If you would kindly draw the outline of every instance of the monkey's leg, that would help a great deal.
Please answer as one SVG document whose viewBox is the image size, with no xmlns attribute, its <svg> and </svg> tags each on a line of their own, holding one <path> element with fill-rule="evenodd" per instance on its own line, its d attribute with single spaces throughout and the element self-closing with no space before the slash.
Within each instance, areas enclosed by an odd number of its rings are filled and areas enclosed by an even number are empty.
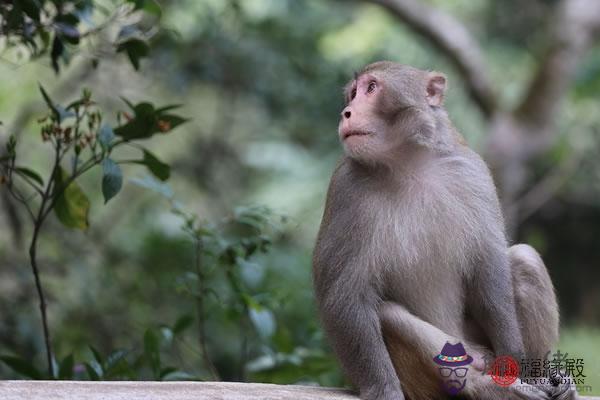
<svg viewBox="0 0 600 400">
<path fill-rule="evenodd" d="M 546 268 L 538 253 L 531 246 L 521 244 L 510 247 L 509 251 L 516 308 L 526 353 L 526 357 L 538 359 L 545 357 L 546 353 L 554 349 L 558 341 L 559 320 L 558 307 L 552 283 Z"/>
<path fill-rule="evenodd" d="M 461 341 L 469 354 L 475 359 L 474 363 L 468 366 L 469 370 L 466 377 L 466 385 L 459 395 L 474 400 L 539 400 L 551 398 L 545 392 L 527 384 L 522 384 L 518 381 L 508 387 L 502 387 L 493 382 L 490 376 L 475 368 L 474 365 L 481 365 L 484 356 L 489 354 L 488 350 L 447 334 L 436 327 L 415 316 L 396 303 L 386 302 L 381 307 L 379 312 L 383 334 L 386 344 L 406 397 L 411 400 L 434 400 L 447 398 L 441 387 L 442 379 L 439 374 L 439 370 L 433 359 L 447 342 L 454 344 Z"/>
<path fill-rule="evenodd" d="M 531 360 L 543 359 L 557 345 L 559 333 L 559 315 L 557 302 L 552 283 L 546 267 L 536 250 L 527 245 L 521 244 L 510 247 L 509 252 L 511 266 L 516 309 L 525 349 L 526 357 Z M 574 399 L 578 397 L 574 385 L 562 384 L 553 388 L 546 388 L 552 395 L 552 399 Z"/>
</svg>

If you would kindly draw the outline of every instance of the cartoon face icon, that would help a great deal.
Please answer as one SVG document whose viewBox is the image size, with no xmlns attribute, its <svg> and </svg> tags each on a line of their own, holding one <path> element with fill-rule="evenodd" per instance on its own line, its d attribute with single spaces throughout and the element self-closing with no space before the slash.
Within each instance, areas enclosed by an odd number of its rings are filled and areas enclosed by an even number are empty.
<svg viewBox="0 0 600 400">
<path fill-rule="evenodd" d="M 438 366 L 439 372 L 442 379 L 442 387 L 445 392 L 451 396 L 455 396 L 465 387 L 468 370 L 467 365 L 473 362 L 473 358 L 467 354 L 461 342 L 454 345 L 447 342 L 440 353 L 432 359 Z"/>
<path fill-rule="evenodd" d="M 439 373 L 443 379 L 442 383 L 444 391 L 450 395 L 453 396 L 457 395 L 464 387 L 466 384 L 466 376 L 468 372 L 468 368 L 463 367 L 457 368 L 443 367 L 439 367 Z"/>
</svg>

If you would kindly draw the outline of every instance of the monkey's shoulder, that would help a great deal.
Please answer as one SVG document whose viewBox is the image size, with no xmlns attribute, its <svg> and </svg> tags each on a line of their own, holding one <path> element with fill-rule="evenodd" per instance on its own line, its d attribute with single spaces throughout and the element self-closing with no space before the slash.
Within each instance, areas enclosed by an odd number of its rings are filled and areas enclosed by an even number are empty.
<svg viewBox="0 0 600 400">
<path fill-rule="evenodd" d="M 439 157 L 433 162 L 428 165 L 428 175 L 433 174 L 442 178 L 450 186 L 461 188 L 461 186 L 472 186 L 477 187 L 483 190 L 491 190 L 495 195 L 495 186 L 489 168 L 481 156 L 471 149 L 467 147 L 462 147 L 450 154 Z"/>
<path fill-rule="evenodd" d="M 330 204 L 352 208 L 359 206 L 363 208 L 366 202 L 375 206 L 381 201 L 386 202 L 390 200 L 394 202 L 407 198 L 413 198 L 424 196 L 432 199 L 441 198 L 447 195 L 457 195 L 466 201 L 469 197 L 484 198 L 488 201 L 497 199 L 496 190 L 489 169 L 479 155 L 468 148 L 464 148 L 459 152 L 445 155 L 435 158 L 422 167 L 400 172 L 393 178 L 386 178 L 381 175 L 353 165 L 351 160 L 342 160 L 336 168 L 331 178 L 327 196 L 326 210 Z"/>
</svg>

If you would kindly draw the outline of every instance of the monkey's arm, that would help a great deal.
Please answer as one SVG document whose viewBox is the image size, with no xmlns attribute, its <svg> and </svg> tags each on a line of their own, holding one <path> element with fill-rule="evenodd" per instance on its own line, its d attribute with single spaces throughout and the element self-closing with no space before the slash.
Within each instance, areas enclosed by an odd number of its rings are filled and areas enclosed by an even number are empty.
<svg viewBox="0 0 600 400">
<path fill-rule="evenodd" d="M 382 335 L 375 296 L 367 290 L 349 287 L 342 289 L 338 285 L 334 284 L 318 295 L 322 321 L 345 372 L 350 379 L 360 390 L 361 399 L 370 400 L 403 400 L 404 397 L 400 388 L 400 384 L 384 342 Z"/>
<path fill-rule="evenodd" d="M 480 265 L 478 265 L 469 285 L 469 309 L 480 324 L 490 340 L 495 355 L 511 355 L 515 357 L 521 357 L 524 353 L 524 348 L 522 336 L 517 317 L 511 273 L 507 250 L 497 244 L 496 246 L 488 246 L 481 259 Z"/>
</svg>

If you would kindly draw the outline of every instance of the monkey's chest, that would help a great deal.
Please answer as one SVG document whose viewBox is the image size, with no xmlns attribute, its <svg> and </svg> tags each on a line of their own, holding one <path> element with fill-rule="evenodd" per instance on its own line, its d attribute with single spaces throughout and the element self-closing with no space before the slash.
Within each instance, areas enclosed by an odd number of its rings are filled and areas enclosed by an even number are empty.
<svg viewBox="0 0 600 400">
<path fill-rule="evenodd" d="M 387 268 L 391 268 L 395 271 L 409 273 L 429 267 L 435 268 L 439 273 L 441 269 L 462 269 L 467 268 L 469 254 L 472 250 L 472 244 L 477 241 L 476 232 L 468 229 L 460 218 L 453 214 L 445 214 L 432 209 L 416 208 L 411 212 L 389 212 L 387 216 L 372 219 L 370 227 L 365 229 L 371 230 L 371 238 L 365 245 L 371 248 L 366 254 L 377 255 L 379 249 L 380 255 L 371 262 L 382 262 Z M 365 221 L 365 225 L 370 223 Z"/>
<path fill-rule="evenodd" d="M 465 279 L 473 268 L 469 252 L 474 238 L 470 232 L 465 232 L 461 227 L 459 222 L 445 216 L 414 211 L 413 215 L 401 214 L 378 220 L 372 227 L 372 239 L 369 244 L 370 250 L 363 253 L 370 256 L 364 262 L 369 266 L 370 278 L 384 299 L 392 300 L 404 305 L 412 312 L 422 318 L 439 326 L 446 325 L 448 329 L 453 330 L 451 318 L 458 318 L 462 313 L 462 300 L 465 286 Z"/>
</svg>

